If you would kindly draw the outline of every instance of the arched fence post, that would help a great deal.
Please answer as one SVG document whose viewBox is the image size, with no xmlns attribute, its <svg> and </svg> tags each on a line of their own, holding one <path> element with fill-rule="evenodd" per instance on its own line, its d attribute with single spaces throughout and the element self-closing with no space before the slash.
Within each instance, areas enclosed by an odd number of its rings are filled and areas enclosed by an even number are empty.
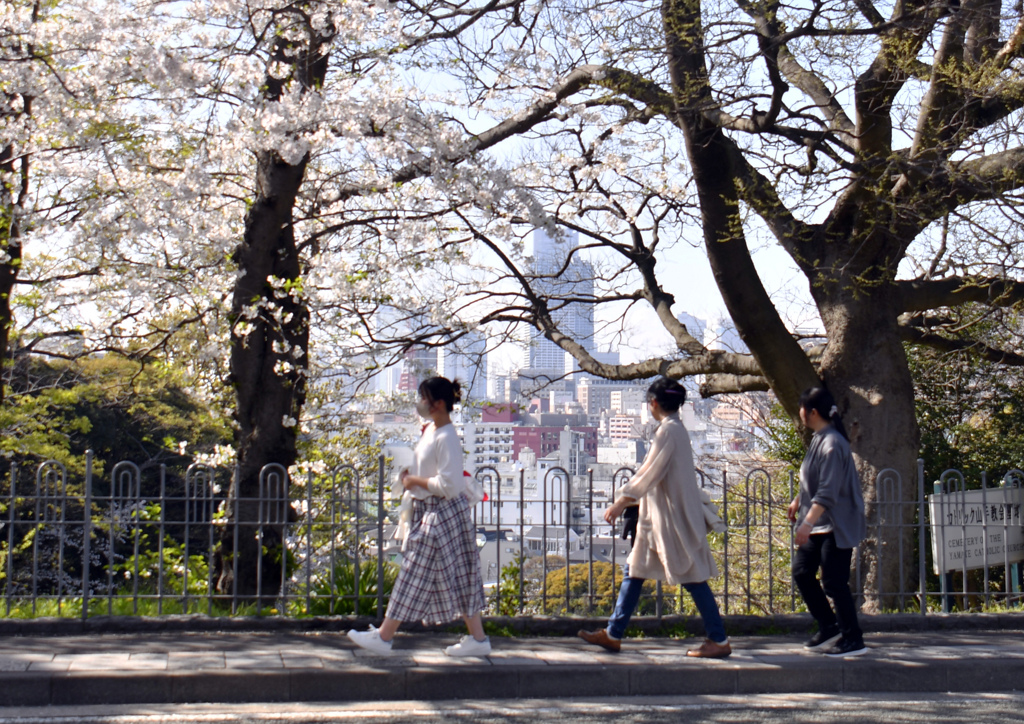
<svg viewBox="0 0 1024 724">
<path fill-rule="evenodd" d="M 257 530 L 258 549 L 257 562 L 257 615 L 262 615 L 263 599 L 264 537 L 266 528 L 272 527 L 279 531 L 280 547 L 280 568 L 281 572 L 276 603 L 279 613 L 286 609 L 287 561 L 287 535 L 290 479 L 287 468 L 278 463 L 270 463 L 262 467 L 259 476 Z"/>
<path fill-rule="evenodd" d="M 877 567 L 876 578 L 879 582 L 879 590 L 875 592 L 881 602 L 888 592 L 881 589 L 886 562 L 886 550 L 882 543 L 884 537 L 882 529 L 885 524 L 896 526 L 899 549 L 895 552 L 898 581 L 902 584 L 905 579 L 903 548 L 903 536 L 904 530 L 902 505 L 903 477 L 897 469 L 885 468 L 876 475 L 875 483 L 877 523 L 876 539 L 878 543 L 876 547 Z M 857 596 L 862 604 L 864 599 L 862 567 L 862 557 L 859 550 L 855 553 L 856 567 L 854 579 L 858 584 Z M 897 597 L 899 609 L 902 613 L 905 609 L 904 592 L 900 590 L 891 593 Z"/>
<path fill-rule="evenodd" d="M 83 536 L 82 549 L 83 553 L 82 570 L 82 605 L 81 618 L 84 623 L 88 619 L 90 589 L 92 522 L 92 490 L 93 468 L 93 451 L 87 449 L 84 488 L 83 525 Z M 13 471 L 12 473 L 12 496 L 13 494 Z M 13 550 L 12 546 L 9 550 Z"/>
<path fill-rule="evenodd" d="M 215 522 L 216 509 L 214 500 L 216 484 L 216 472 L 213 467 L 204 463 L 193 463 L 186 469 L 185 478 L 183 525 L 184 529 L 182 586 L 183 602 L 183 613 L 189 613 L 191 601 L 190 584 L 191 537 L 193 528 L 197 526 L 203 526 L 207 532 L 205 545 L 207 576 L 206 586 L 207 594 L 207 615 L 213 615 L 214 589 L 213 571 L 216 545 Z"/>
<path fill-rule="evenodd" d="M 476 468 L 473 479 L 483 487 L 484 493 L 484 499 L 478 503 L 480 514 L 476 521 L 477 528 L 483 528 L 485 537 L 485 543 L 482 550 L 486 550 L 488 524 L 493 525 L 495 534 L 495 557 L 496 579 L 493 597 L 496 609 L 500 609 L 501 595 L 501 557 L 502 547 L 501 514 L 502 510 L 501 485 L 501 474 L 495 467 L 488 465 Z M 488 571 L 483 568 L 484 562 L 482 561 L 482 572 L 486 578 Z M 476 514 L 476 507 L 472 513 Z"/>
<path fill-rule="evenodd" d="M 67 499 L 67 468 L 61 463 L 55 460 L 46 460 L 39 465 L 36 472 L 32 550 L 32 611 L 34 616 L 37 612 L 39 573 L 39 546 L 43 531 L 49 526 L 56 530 L 58 543 L 57 566 L 54 573 L 57 583 L 56 601 L 58 615 L 61 615 L 62 601 L 64 552 L 66 536 L 65 525 L 65 503 Z"/>
<path fill-rule="evenodd" d="M 1021 604 L 1020 596 L 1016 596 L 1012 594 L 1020 594 L 1022 587 L 1021 565 L 1018 561 L 1011 564 L 1007 561 L 1008 569 L 1005 589 L 1007 596 L 1010 600 L 1016 599 L 1013 605 L 1017 606 Z M 1024 471 L 1014 468 L 1007 472 L 1002 481 L 1002 488 L 1024 488 Z M 1004 520 L 1004 540 L 1008 540 L 1006 533 L 1011 523 L 1011 516 L 1007 515 Z M 1008 547 L 1004 547 L 1004 552 L 1008 560 Z"/>
<path fill-rule="evenodd" d="M 141 500 L 141 470 L 136 464 L 128 461 L 123 461 L 116 464 L 111 471 L 111 486 L 107 500 L 107 516 L 105 521 L 108 527 L 107 544 L 107 606 L 108 616 L 113 614 L 115 596 L 114 575 L 117 543 L 122 530 L 130 530 L 134 560 L 133 591 L 133 614 L 138 612 L 138 580 L 139 508 Z"/>
</svg>

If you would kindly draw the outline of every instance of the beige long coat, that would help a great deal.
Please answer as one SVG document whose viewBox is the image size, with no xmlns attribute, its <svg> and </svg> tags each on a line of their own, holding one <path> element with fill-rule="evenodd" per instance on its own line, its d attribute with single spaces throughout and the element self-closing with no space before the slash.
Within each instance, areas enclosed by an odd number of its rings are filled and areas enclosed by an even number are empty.
<svg viewBox="0 0 1024 724">
<path fill-rule="evenodd" d="M 661 580 L 671 584 L 703 582 L 719 574 L 706 538 L 707 532 L 699 486 L 697 482 L 689 436 L 677 412 L 664 417 L 656 431 L 652 445 L 640 469 L 617 494 L 639 500 L 639 516 L 635 543 L 628 560 L 630 577 Z"/>
</svg>

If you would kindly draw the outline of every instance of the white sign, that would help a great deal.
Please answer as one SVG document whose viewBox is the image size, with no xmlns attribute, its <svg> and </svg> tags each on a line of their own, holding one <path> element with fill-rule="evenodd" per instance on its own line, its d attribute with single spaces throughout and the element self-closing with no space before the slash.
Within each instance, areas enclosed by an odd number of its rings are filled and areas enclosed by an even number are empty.
<svg viewBox="0 0 1024 724">
<path fill-rule="evenodd" d="M 975 490 L 929 496 L 932 538 L 932 548 L 935 573 L 999 566 L 1024 560 L 1024 520 L 1021 515 L 1024 501 L 1024 488 L 991 488 L 984 490 Z"/>
</svg>

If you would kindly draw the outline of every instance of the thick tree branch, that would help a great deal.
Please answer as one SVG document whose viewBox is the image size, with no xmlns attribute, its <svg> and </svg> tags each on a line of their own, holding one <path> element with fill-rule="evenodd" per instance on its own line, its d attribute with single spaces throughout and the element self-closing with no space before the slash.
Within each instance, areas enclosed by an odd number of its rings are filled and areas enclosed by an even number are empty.
<svg viewBox="0 0 1024 724">
<path fill-rule="evenodd" d="M 1012 148 L 1004 151 L 950 165 L 945 168 L 919 166 L 916 170 L 907 173 L 904 177 L 913 176 L 927 179 L 925 201 L 919 200 L 914 204 L 909 215 L 907 232 L 915 234 L 928 225 L 967 204 L 996 199 L 1005 194 L 1024 188 L 1024 148 Z"/>
<path fill-rule="evenodd" d="M 963 70 L 964 51 L 967 26 L 964 21 L 966 10 L 960 10 L 948 18 L 934 59 L 928 88 L 920 105 L 921 110 L 909 156 L 917 162 L 946 157 L 951 150 L 948 145 L 966 119 L 962 109 L 965 101 L 963 84 L 959 77 Z"/>
<path fill-rule="evenodd" d="M 1014 148 L 1005 151 L 953 165 L 948 201 L 949 209 L 971 202 L 992 199 L 1002 194 L 1024 187 L 1024 148 Z M 932 218 L 938 218 L 942 213 Z"/>
<path fill-rule="evenodd" d="M 712 96 L 702 34 L 701 4 L 696 0 L 662 0 L 662 17 L 665 30 L 669 69 L 675 100 L 674 122 L 683 130 L 700 202 L 705 247 L 716 281 L 741 337 L 752 351 L 762 374 L 768 379 L 779 400 L 791 415 L 796 416 L 800 392 L 818 381 L 818 376 L 800 346 L 790 335 L 766 291 L 753 262 L 739 223 L 739 191 L 737 182 L 747 174 L 746 166 L 736 166 L 738 155 L 736 146 L 698 110 L 710 104 Z"/>
<path fill-rule="evenodd" d="M 993 60 L 997 68 L 1002 69 L 1009 67 L 1010 62 L 1015 59 L 1021 57 L 1021 52 L 1024 47 L 1024 19 L 1018 20 L 1018 22 L 1012 34 L 996 54 Z"/>
<path fill-rule="evenodd" d="M 731 162 L 736 171 L 741 197 L 769 227 L 778 241 L 802 269 L 808 272 L 807 265 L 808 251 L 806 247 L 813 237 L 813 228 L 795 217 L 779 196 L 775 185 L 749 163 L 748 159 L 738 147 L 730 141 L 726 140 Z"/>
<path fill-rule="evenodd" d="M 917 58 L 933 26 L 944 13 L 946 6 L 924 0 L 912 0 L 895 4 L 892 17 L 893 28 L 882 33 L 881 46 L 877 55 L 867 70 L 858 77 L 855 86 L 855 104 L 857 112 L 857 129 L 858 149 L 863 157 L 888 158 L 892 147 L 892 128 L 891 109 L 893 101 L 909 77 L 907 60 Z"/>
<path fill-rule="evenodd" d="M 719 395 L 740 393 L 756 391 L 769 391 L 771 388 L 766 378 L 755 375 L 736 375 L 717 374 L 709 375 L 705 382 L 700 385 L 699 389 L 701 397 L 708 398 Z"/>
<path fill-rule="evenodd" d="M 896 283 L 903 300 L 902 309 L 906 312 L 923 312 L 943 307 L 951 307 L 973 302 L 986 304 L 992 306 L 1006 307 L 1024 301 L 1024 283 L 1011 279 L 987 277 L 951 277 L 943 279 L 928 280 L 900 281 Z"/>
<path fill-rule="evenodd" d="M 878 27 L 884 24 L 884 18 L 869 0 L 854 0 L 854 4 L 873 27 Z"/>
<path fill-rule="evenodd" d="M 969 351 L 973 355 L 993 363 L 1014 366 L 1024 366 L 1024 356 L 1019 354 L 991 347 L 975 340 L 966 340 L 952 339 L 935 334 L 925 332 L 915 327 L 900 324 L 899 331 L 902 339 L 907 342 L 923 345 L 946 352 Z"/>
<path fill-rule="evenodd" d="M 836 99 L 833 93 L 815 73 L 804 68 L 787 48 L 781 48 L 779 55 L 779 67 L 790 82 L 810 97 L 827 119 L 830 128 L 840 133 L 844 143 L 853 147 L 855 140 L 855 126 L 840 103 Z"/>
</svg>

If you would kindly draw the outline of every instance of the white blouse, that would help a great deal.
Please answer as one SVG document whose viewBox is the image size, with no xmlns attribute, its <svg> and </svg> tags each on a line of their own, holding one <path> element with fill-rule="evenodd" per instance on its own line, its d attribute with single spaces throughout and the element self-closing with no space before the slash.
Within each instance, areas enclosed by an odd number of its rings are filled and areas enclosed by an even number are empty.
<svg viewBox="0 0 1024 724">
<path fill-rule="evenodd" d="M 454 498 L 467 491 L 462 445 L 453 423 L 437 428 L 430 422 L 415 447 L 415 460 L 410 470 L 411 474 L 427 479 L 428 488 L 417 487 L 410 491 L 414 497 L 421 500 L 431 496 L 446 498 Z"/>
</svg>

